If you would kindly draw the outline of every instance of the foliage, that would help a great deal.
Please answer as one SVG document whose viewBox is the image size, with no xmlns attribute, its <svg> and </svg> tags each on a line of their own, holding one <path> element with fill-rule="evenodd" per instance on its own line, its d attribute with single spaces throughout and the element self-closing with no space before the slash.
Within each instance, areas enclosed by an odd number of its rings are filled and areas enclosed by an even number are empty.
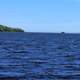
<svg viewBox="0 0 80 80">
<path fill-rule="evenodd" d="M 19 28 L 12 28 L 7 26 L 1 25 L 0 26 L 0 32 L 23 32 L 25 31 Z"/>
</svg>

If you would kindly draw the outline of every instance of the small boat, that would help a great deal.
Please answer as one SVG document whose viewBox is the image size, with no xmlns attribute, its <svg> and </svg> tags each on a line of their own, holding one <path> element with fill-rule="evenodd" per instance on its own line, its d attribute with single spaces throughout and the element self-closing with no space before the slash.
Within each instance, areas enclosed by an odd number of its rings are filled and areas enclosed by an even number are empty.
<svg viewBox="0 0 80 80">
<path fill-rule="evenodd" d="M 65 34 L 65 32 L 61 32 L 61 34 Z"/>
</svg>

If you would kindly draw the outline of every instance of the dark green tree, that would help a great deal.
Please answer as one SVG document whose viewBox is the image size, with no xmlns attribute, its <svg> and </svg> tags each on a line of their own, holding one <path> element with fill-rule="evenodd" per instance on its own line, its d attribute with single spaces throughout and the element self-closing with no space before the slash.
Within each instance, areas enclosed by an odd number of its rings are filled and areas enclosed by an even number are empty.
<svg viewBox="0 0 80 80">
<path fill-rule="evenodd" d="M 19 28 L 12 28 L 7 26 L 1 25 L 0 26 L 0 32 L 23 32 L 25 31 Z"/>
</svg>

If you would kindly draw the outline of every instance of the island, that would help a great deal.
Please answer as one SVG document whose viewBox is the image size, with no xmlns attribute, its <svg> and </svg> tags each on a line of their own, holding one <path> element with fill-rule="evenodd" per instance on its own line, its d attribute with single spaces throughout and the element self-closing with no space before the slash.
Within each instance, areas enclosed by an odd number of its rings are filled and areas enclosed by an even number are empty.
<svg viewBox="0 0 80 80">
<path fill-rule="evenodd" d="M 24 30 L 19 28 L 14 28 L 2 25 L 0 25 L 0 32 L 24 32 Z"/>
</svg>

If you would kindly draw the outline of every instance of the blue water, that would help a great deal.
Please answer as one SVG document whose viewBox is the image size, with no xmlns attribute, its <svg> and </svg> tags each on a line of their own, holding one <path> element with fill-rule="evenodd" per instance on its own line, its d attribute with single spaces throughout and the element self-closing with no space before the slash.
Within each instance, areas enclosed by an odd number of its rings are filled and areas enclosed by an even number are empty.
<svg viewBox="0 0 80 80">
<path fill-rule="evenodd" d="M 0 78 L 7 78 L 5 77 L 12 78 L 18 78 L 16 79 L 19 80 L 80 80 L 80 34 L 60 34 L 54 33 L 56 34 L 50 33 L 12 33 L 5 32 L 1 33 L 0 34 Z"/>
</svg>

